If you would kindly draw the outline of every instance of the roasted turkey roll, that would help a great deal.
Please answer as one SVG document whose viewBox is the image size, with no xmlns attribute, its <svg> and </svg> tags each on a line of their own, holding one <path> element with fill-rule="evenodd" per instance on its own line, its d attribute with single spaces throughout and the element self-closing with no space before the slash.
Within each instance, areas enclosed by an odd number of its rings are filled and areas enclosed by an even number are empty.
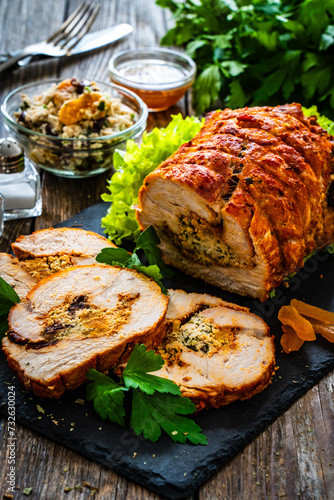
<svg viewBox="0 0 334 500">
<path fill-rule="evenodd" d="M 159 236 L 164 260 L 187 273 L 227 290 L 265 300 L 271 290 L 278 286 L 284 277 L 302 266 L 304 258 L 314 250 L 334 241 L 334 177 L 333 144 L 330 137 L 317 123 L 315 117 L 306 118 L 299 103 L 275 107 L 259 107 L 217 111 L 208 114 L 203 128 L 193 140 L 183 145 L 154 171 L 146 177 L 140 190 L 137 217 L 142 230 L 153 224 Z"/>
</svg>

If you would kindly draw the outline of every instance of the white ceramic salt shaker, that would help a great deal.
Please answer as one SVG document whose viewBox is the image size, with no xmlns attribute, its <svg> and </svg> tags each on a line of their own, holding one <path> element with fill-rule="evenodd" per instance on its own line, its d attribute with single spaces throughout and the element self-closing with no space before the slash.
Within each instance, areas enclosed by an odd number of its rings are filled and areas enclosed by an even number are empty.
<svg viewBox="0 0 334 500">
<path fill-rule="evenodd" d="M 40 177 L 34 165 L 25 157 L 22 149 L 14 139 L 10 138 L 0 139 L 0 192 L 4 198 L 4 221 L 19 218 L 24 218 L 41 215 L 42 211 L 42 201 L 41 194 Z"/>
</svg>

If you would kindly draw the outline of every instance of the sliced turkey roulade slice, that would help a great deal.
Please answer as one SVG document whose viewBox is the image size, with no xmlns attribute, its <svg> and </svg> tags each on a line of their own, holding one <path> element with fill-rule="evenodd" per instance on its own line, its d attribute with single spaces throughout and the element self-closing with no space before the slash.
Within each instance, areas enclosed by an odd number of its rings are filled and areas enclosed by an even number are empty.
<svg viewBox="0 0 334 500">
<path fill-rule="evenodd" d="M 156 351 L 166 360 L 164 366 L 154 374 L 171 380 L 179 385 L 183 396 L 188 397 L 197 405 L 198 409 L 223 406 L 234 401 L 247 399 L 260 392 L 270 383 L 275 367 L 275 353 L 273 339 L 269 333 L 269 329 L 263 320 L 251 313 L 246 309 L 233 304 L 227 303 L 216 297 L 192 293 L 188 294 L 181 290 L 169 290 L 170 300 L 166 316 L 169 331 Z"/>
<path fill-rule="evenodd" d="M 12 244 L 12 248 L 15 255 L 28 272 L 39 281 L 49 275 L 72 266 L 92 264 L 95 263 L 95 258 L 102 248 L 109 247 L 115 247 L 115 245 L 102 236 L 90 231 L 74 228 L 52 228 L 40 230 L 26 236 L 22 235 Z"/>
<path fill-rule="evenodd" d="M 127 359 L 135 343 L 143 343 L 151 348 L 158 344 L 166 329 L 164 319 L 169 298 L 162 294 L 160 288 L 154 281 L 137 271 L 96 264 L 89 266 L 72 267 L 48 277 L 40 282 L 30 291 L 25 299 L 11 309 L 8 319 L 10 329 L 7 336 L 3 341 L 3 349 L 9 364 L 28 388 L 32 388 L 37 395 L 44 397 L 58 397 L 67 389 L 73 389 L 85 381 L 88 369 L 93 368 L 102 371 L 111 368 L 117 361 Z"/>
</svg>

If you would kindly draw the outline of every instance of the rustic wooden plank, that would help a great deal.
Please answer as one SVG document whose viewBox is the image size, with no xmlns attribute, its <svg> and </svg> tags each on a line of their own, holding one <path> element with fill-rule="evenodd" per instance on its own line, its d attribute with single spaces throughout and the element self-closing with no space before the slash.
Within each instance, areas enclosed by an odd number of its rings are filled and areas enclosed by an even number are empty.
<svg viewBox="0 0 334 500">
<path fill-rule="evenodd" d="M 101 193 L 106 192 L 107 179 L 111 177 L 111 170 L 96 177 L 83 179 L 68 179 L 54 176 L 51 174 L 45 174 L 43 180 L 43 212 L 41 216 L 36 219 L 35 230 L 37 230 L 52 226 L 69 218 L 91 205 L 100 200 Z M 106 204 L 106 211 L 109 205 Z"/>
<path fill-rule="evenodd" d="M 163 498 L 128 480 L 109 469 L 89 460 L 66 448 L 41 436 L 33 431 L 17 424 L 16 429 L 17 444 L 16 453 L 16 482 L 18 498 L 23 498 L 23 488 L 32 488 L 31 499 L 42 500 L 65 499 L 72 500 L 86 500 L 90 498 L 98 500 L 112 500 L 116 499 L 133 500 L 163 500 Z M 6 420 L 0 415 L 0 434 L 1 438 L 0 451 L 1 462 L 3 465 L 0 469 L 0 489 L 1 499 L 7 491 L 7 476 L 8 471 L 6 465 L 8 457 L 8 430 L 6 426 Z M 187 500 L 194 499 L 189 496 Z"/>
<path fill-rule="evenodd" d="M 261 499 L 298 498 L 331 500 L 334 496 L 334 451 L 333 446 L 334 424 L 334 375 L 330 374 L 250 444 L 199 490 L 199 499 L 231 499 L 242 498 Z M 51 500 L 64 498 L 79 500 L 90 498 L 99 500 L 126 499 L 159 500 L 158 496 L 103 467 L 43 437 L 21 425 L 16 425 L 18 449 L 17 459 L 18 481 L 18 498 L 22 498 L 23 488 L 31 486 L 34 490 L 30 498 Z M 135 27 L 134 35 L 118 44 L 107 49 L 100 49 L 92 53 L 56 61 L 41 62 L 2 77 L 0 99 L 10 90 L 21 84 L 48 77 L 80 77 L 84 76 L 98 80 L 108 79 L 107 64 L 112 53 L 126 48 L 158 45 L 161 37 L 172 22 L 168 13 L 156 6 L 154 0 L 103 0 L 100 13 L 93 26 L 93 30 L 101 29 L 116 23 L 129 22 Z M 20 234 L 27 234 L 32 230 L 51 226 L 75 214 L 98 200 L 105 190 L 107 173 L 91 179 L 75 180 L 66 180 L 44 173 L 43 180 L 44 212 L 40 218 L 6 222 L 4 234 L 0 241 L 0 251 L 9 251 L 11 242 Z M 0 50 L 8 49 L 12 50 L 43 38 L 59 26 L 65 17 L 79 5 L 80 0 L 56 0 L 49 2 L 38 0 L 1 0 L 0 5 L 0 16 L 4 20 L 0 36 Z M 166 113 L 149 114 L 148 128 L 167 125 L 171 114 L 185 111 L 185 99 Z M 7 429 L 0 426 L 0 464 L 6 464 L 7 448 Z M 66 494 L 64 488 L 82 485 L 85 481 L 98 488 L 98 492 L 91 496 L 91 490 L 87 487 L 73 489 Z M 5 492 L 6 467 L 0 467 L 1 495 Z M 4 136 L 4 127 L 0 122 L 0 133 Z M 7 421 L 1 416 L 0 424 Z"/>
<path fill-rule="evenodd" d="M 321 402 L 319 391 L 319 387 L 315 386 L 305 396 L 296 403 L 296 411 L 293 415 L 294 421 L 294 433 L 297 443 L 296 450 L 298 469 L 301 485 L 301 493 L 305 499 L 310 500 L 316 497 L 321 498 L 332 498 L 328 493 L 328 488 L 333 488 L 333 472 L 330 463 L 330 455 L 334 455 L 334 450 L 329 448 L 328 434 L 325 430 L 325 424 L 322 409 L 322 402 L 326 407 L 326 402 L 325 397 Z M 326 426 L 330 425 L 333 431 L 333 414 L 332 417 Z M 333 375 L 328 377 L 333 379 Z"/>
<path fill-rule="evenodd" d="M 262 433 L 209 481 L 200 488 L 199 495 L 199 500 L 220 499 L 224 500 L 241 498 L 245 495 L 253 500 L 272 499 L 293 499 L 300 498 L 309 500 L 320 499 L 329 500 L 334 498 L 334 450 L 331 440 L 334 429 L 334 406 L 333 402 L 334 384 L 334 372 L 322 379 L 319 385 L 315 387 L 299 400 L 282 416 Z"/>
<path fill-rule="evenodd" d="M 66 0 L 55 0 L 52 2 L 47 2 L 40 0 L 2 0 L 0 3 L 0 17 L 6 22 L 2 22 L 0 37 L 0 51 L 14 51 L 29 44 L 37 42 L 46 38 L 63 23 Z M 1 74 L 0 97 L 1 102 L 7 93 L 21 85 L 50 77 L 57 72 L 57 60 L 53 59 L 51 61 L 34 63 L 31 67 L 25 67 L 14 71 Z M 2 120 L 0 120 L 0 137 L 4 137 L 6 134 Z"/>
</svg>

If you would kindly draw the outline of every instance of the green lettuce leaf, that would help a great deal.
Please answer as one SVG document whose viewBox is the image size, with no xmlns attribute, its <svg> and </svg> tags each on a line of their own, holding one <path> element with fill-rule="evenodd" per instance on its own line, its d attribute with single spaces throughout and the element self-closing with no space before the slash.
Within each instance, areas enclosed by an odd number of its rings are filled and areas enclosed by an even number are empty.
<svg viewBox="0 0 334 500">
<path fill-rule="evenodd" d="M 310 116 L 316 116 L 318 121 L 319 125 L 327 131 L 329 135 L 334 135 L 334 121 L 331 120 L 325 116 L 320 114 L 316 105 L 314 105 L 308 108 L 303 107 L 302 109 L 305 116 L 309 117 Z"/>
<path fill-rule="evenodd" d="M 135 206 L 138 202 L 138 192 L 146 176 L 155 169 L 158 165 L 172 154 L 184 143 L 192 139 L 200 130 L 204 122 L 195 117 L 189 117 L 183 118 L 181 114 L 174 116 L 168 126 L 161 129 L 155 128 L 149 133 L 144 133 L 142 144 L 138 146 L 134 141 L 127 141 L 126 152 L 117 150 L 114 155 L 114 167 L 116 171 L 108 182 L 108 188 L 110 194 L 105 193 L 101 197 L 104 201 L 112 203 L 101 223 L 110 239 L 118 245 L 125 239 L 131 239 L 136 241 L 140 233 L 139 225 L 135 216 Z"/>
</svg>

